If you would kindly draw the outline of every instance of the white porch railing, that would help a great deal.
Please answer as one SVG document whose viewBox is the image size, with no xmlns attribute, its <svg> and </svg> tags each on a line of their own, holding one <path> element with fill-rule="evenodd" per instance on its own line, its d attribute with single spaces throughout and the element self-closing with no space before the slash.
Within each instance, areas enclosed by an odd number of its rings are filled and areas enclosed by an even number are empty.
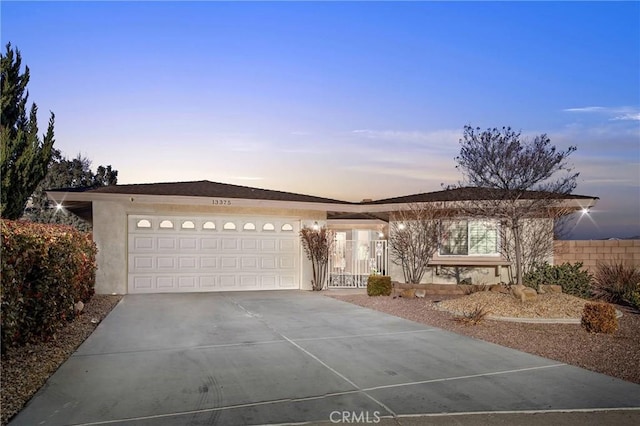
<svg viewBox="0 0 640 426">
<path fill-rule="evenodd" d="M 372 274 L 388 275 L 388 265 L 387 240 L 362 241 L 352 240 L 341 240 L 337 239 L 334 243 L 332 251 L 329 258 L 329 273 L 328 288 L 366 288 L 368 276 Z"/>
</svg>

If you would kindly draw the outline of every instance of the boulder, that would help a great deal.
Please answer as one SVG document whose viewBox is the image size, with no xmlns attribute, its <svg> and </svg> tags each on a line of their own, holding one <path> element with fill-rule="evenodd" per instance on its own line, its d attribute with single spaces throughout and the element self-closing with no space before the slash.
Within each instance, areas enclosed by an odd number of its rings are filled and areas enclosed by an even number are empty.
<svg viewBox="0 0 640 426">
<path fill-rule="evenodd" d="M 415 298 L 416 296 L 416 290 L 414 289 L 405 289 L 400 293 L 400 297 L 405 298 Z"/>
<path fill-rule="evenodd" d="M 494 284 L 489 287 L 489 291 L 494 292 L 502 293 L 504 294 L 508 294 L 511 292 L 510 291 L 506 285 L 502 284 Z"/>
<path fill-rule="evenodd" d="M 540 293 L 562 293 L 562 287 L 559 285 L 540 285 Z"/>
<path fill-rule="evenodd" d="M 80 314 L 83 310 L 84 306 L 84 304 L 82 301 L 78 301 L 78 302 L 74 304 L 74 309 L 76 314 Z"/>
<path fill-rule="evenodd" d="M 426 294 L 426 290 L 422 289 L 420 289 L 415 291 L 415 297 L 420 298 L 425 298 Z"/>
<path fill-rule="evenodd" d="M 535 301 L 537 298 L 537 293 L 534 289 L 527 287 L 523 285 L 516 285 L 511 287 L 511 291 L 514 297 L 518 299 L 522 302 L 531 301 Z"/>
</svg>

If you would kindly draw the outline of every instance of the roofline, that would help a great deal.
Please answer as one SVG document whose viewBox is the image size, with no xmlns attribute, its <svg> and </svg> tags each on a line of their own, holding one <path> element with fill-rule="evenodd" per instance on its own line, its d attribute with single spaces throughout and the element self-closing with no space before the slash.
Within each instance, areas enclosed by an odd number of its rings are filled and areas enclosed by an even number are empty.
<svg viewBox="0 0 640 426">
<path fill-rule="evenodd" d="M 83 202 L 91 203 L 95 201 L 120 202 L 135 204 L 158 204 L 197 205 L 241 207 L 286 208 L 302 210 L 333 211 L 348 213 L 384 213 L 407 209 L 414 205 L 427 205 L 440 204 L 442 209 L 456 209 L 461 207 L 470 200 L 454 201 L 437 201 L 372 204 L 365 203 L 315 202 L 253 199 L 214 197 L 170 195 L 148 195 L 113 193 L 79 192 L 65 192 L 57 190 L 46 191 L 47 196 L 55 202 L 64 205 L 64 201 Z M 583 196 L 585 198 L 563 198 L 557 207 L 565 207 L 577 210 L 588 209 L 594 206 L 599 198 Z"/>
</svg>

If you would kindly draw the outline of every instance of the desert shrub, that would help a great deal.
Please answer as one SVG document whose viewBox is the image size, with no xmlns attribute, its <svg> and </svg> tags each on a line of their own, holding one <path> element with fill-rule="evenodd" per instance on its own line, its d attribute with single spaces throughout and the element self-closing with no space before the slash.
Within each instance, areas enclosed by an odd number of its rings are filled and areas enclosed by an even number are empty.
<svg viewBox="0 0 640 426">
<path fill-rule="evenodd" d="M 86 302 L 94 295 L 96 247 L 89 234 L 81 233 L 71 226 L 39 224 L 28 222 L 3 220 L 1 224 L 2 230 L 2 256 L 0 260 L 2 270 L 1 285 L 1 326 L 2 348 L 35 340 L 49 338 L 60 325 L 73 318 L 75 314 L 73 304 L 79 301 Z"/>
<path fill-rule="evenodd" d="M 592 295 L 592 284 L 593 278 L 590 273 L 582 269 L 583 264 L 580 262 L 574 264 L 566 263 L 559 265 L 552 265 L 545 263 L 536 265 L 529 270 L 523 277 L 523 281 L 526 286 L 539 290 L 540 285 L 560 285 L 564 293 L 583 298 L 590 298 Z"/>
<path fill-rule="evenodd" d="M 640 310 L 640 268 L 627 263 L 621 260 L 605 263 L 598 263 L 594 278 L 594 295 L 599 298 L 613 303 L 624 304 L 628 304 Z"/>
<path fill-rule="evenodd" d="M 586 331 L 594 333 L 606 333 L 610 334 L 615 332 L 618 328 L 618 322 L 615 309 L 611 304 L 605 303 L 587 303 L 584 307 L 581 322 Z"/>
<path fill-rule="evenodd" d="M 390 276 L 370 275 L 367 282 L 367 292 L 368 296 L 378 296 L 382 295 L 387 296 L 391 295 L 392 291 L 392 285 Z"/>
<path fill-rule="evenodd" d="M 455 320 L 463 323 L 466 325 L 476 325 L 482 322 L 491 312 L 484 306 L 477 305 L 474 310 L 468 312 L 464 311 L 462 316 L 456 317 Z"/>
</svg>

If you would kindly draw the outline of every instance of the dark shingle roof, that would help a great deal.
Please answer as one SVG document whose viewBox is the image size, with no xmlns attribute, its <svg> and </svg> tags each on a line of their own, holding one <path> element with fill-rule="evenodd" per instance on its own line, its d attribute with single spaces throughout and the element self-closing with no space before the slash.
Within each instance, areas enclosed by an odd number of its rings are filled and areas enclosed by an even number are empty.
<svg viewBox="0 0 640 426">
<path fill-rule="evenodd" d="M 501 190 L 471 187 L 449 189 L 438 191 L 356 203 L 314 196 L 221 183 L 203 180 L 197 181 L 141 184 L 113 185 L 95 188 L 71 188 L 48 190 L 52 192 L 81 192 L 101 194 L 152 195 L 206 197 L 284 201 L 326 203 L 348 205 L 373 205 L 430 202 L 490 200 L 505 199 L 505 192 Z M 575 195 L 550 194 L 546 192 L 528 191 L 521 198 L 526 199 L 546 198 L 569 199 L 598 199 L 598 197 Z"/>
<path fill-rule="evenodd" d="M 107 194 L 148 195 L 181 196 L 206 197 L 250 199 L 284 201 L 312 202 L 325 203 L 354 204 L 348 202 L 314 196 L 271 190 L 214 182 L 204 180 L 198 181 L 163 183 L 113 185 L 95 188 L 72 188 L 51 190 L 51 192 L 81 192 Z"/>
<path fill-rule="evenodd" d="M 428 202 L 459 201 L 494 200 L 504 199 L 507 194 L 505 191 L 496 189 L 472 187 L 464 187 L 426 193 L 416 194 L 361 203 L 366 205 L 377 204 L 411 203 Z M 584 196 L 580 195 L 572 195 L 554 194 L 546 192 L 536 191 L 526 191 L 521 198 L 526 199 L 548 198 L 567 199 L 597 199 L 597 197 Z"/>
</svg>

